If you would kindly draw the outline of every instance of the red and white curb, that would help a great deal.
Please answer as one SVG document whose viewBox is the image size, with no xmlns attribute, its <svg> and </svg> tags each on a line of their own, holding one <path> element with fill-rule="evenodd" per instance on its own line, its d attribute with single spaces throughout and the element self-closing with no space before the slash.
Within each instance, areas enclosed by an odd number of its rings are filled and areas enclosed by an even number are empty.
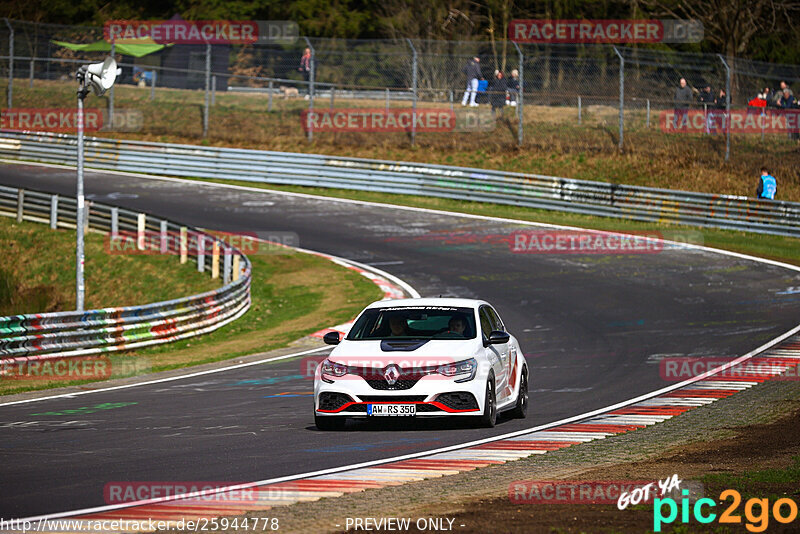
<svg viewBox="0 0 800 534">
<path fill-rule="evenodd" d="M 380 274 L 348 260 L 342 260 L 333 256 L 313 251 L 304 251 L 327 259 L 344 267 L 355 271 L 372 281 L 383 292 L 383 296 L 382 300 L 395 299 L 402 299 L 407 297 L 407 293 L 418 297 L 419 295 L 409 291 L 409 286 L 403 287 L 397 282 L 390 280 L 385 274 L 387 273 Z M 337 332 L 344 336 L 348 334 L 355 320 L 352 320 L 345 323 L 328 328 L 320 330 L 312 334 L 310 337 L 321 338 L 327 333 L 333 331 Z"/>
<path fill-rule="evenodd" d="M 581 420 L 527 433 L 519 433 L 493 441 L 485 440 L 477 445 L 399 460 L 389 460 L 364 467 L 318 475 L 289 481 L 258 485 L 242 485 L 227 491 L 210 493 L 177 500 L 156 502 L 69 517 L 74 526 L 67 531 L 86 531 L 103 520 L 128 520 L 137 526 L 137 531 L 149 531 L 140 521 L 150 520 L 163 521 L 169 527 L 178 525 L 179 521 L 238 516 L 249 512 L 329 497 L 460 473 L 491 465 L 501 464 L 536 454 L 543 454 L 587 442 L 632 431 L 665 421 L 698 406 L 706 405 L 782 375 L 791 370 L 793 375 L 784 379 L 798 379 L 794 368 L 800 365 L 800 335 L 794 335 L 781 343 L 716 374 L 705 373 L 702 379 L 663 394 Z M 246 499 L 241 498 L 243 487 L 251 490 Z"/>
</svg>

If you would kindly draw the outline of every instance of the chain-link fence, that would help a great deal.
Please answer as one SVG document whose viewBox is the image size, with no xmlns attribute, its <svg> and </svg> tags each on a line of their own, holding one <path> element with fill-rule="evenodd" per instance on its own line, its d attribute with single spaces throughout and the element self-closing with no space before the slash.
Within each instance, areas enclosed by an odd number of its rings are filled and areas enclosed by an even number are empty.
<svg viewBox="0 0 800 534">
<path fill-rule="evenodd" d="M 53 25 L 4 20 L 0 25 L 0 75 L 7 86 L 7 108 L 26 108 L 41 104 L 68 106 L 74 104 L 74 73 L 79 65 L 102 61 L 112 50 L 122 71 L 114 89 L 101 101 L 114 125 L 114 110 L 134 107 L 143 111 L 142 133 L 152 135 L 209 138 L 225 142 L 274 146 L 275 138 L 284 140 L 280 148 L 319 136 L 343 143 L 425 144 L 464 142 L 507 146 L 551 143 L 580 143 L 591 149 L 627 148 L 633 145 L 659 143 L 659 136 L 685 134 L 696 141 L 709 136 L 727 140 L 713 145 L 720 155 L 731 156 L 730 128 L 707 127 L 708 116 L 727 119 L 734 108 L 745 108 L 764 87 L 777 88 L 781 80 L 800 88 L 800 67 L 672 51 L 604 45 L 518 45 L 509 41 L 344 40 L 300 37 L 294 44 L 255 45 L 179 44 L 139 48 L 105 43 L 102 28 Z M 409 110 L 412 115 L 438 110 L 452 114 L 453 120 L 446 128 L 430 129 L 412 119 L 410 126 L 377 130 L 361 126 L 323 128 L 308 122 L 309 112 L 339 111 L 346 114 L 354 110 Z M 704 126 L 700 131 L 671 129 L 676 108 L 702 111 Z M 794 133 L 763 128 L 750 134 L 763 140 L 769 135 L 792 144 Z M 760 114 L 776 113 L 771 94 Z M 689 93 L 679 98 L 679 79 L 685 78 Z"/>
</svg>

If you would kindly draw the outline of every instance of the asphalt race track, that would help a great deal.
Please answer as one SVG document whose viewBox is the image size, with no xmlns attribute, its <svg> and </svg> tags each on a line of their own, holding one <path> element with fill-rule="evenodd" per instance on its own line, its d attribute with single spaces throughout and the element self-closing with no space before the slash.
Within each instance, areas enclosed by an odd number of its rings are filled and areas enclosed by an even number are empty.
<svg viewBox="0 0 800 534">
<path fill-rule="evenodd" d="M 510 223 L 383 207 L 92 172 L 86 172 L 86 193 L 97 201 L 145 211 L 193 225 L 225 231 L 296 232 L 301 247 L 375 265 L 407 281 L 424 296 L 452 295 L 484 298 L 494 303 L 510 330 L 519 338 L 531 371 L 531 411 L 527 420 L 501 420 L 495 430 L 472 429 L 465 425 L 416 422 L 413 427 L 353 425 L 348 432 L 322 433 L 314 428 L 309 381 L 303 378 L 299 360 L 253 366 L 211 375 L 82 396 L 0 407 L 0 518 L 23 517 L 103 505 L 103 486 L 113 481 L 219 481 L 240 482 L 265 479 L 421 451 L 521 429 L 589 411 L 670 385 L 659 376 L 658 359 L 669 356 L 730 357 L 741 355 L 797 325 L 800 314 L 800 272 L 707 251 L 667 250 L 652 254 L 600 255 L 513 254 L 501 237 L 524 227 Z M 0 183 L 75 196 L 75 170 L 6 164 L 0 167 Z M 64 410 L 87 409 L 62 415 Z"/>
</svg>

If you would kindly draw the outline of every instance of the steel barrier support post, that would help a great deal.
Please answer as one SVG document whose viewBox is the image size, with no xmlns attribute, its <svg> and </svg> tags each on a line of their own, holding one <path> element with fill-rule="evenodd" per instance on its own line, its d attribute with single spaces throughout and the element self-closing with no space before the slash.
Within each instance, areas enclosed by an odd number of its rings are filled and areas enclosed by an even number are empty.
<svg viewBox="0 0 800 534">
<path fill-rule="evenodd" d="M 211 278 L 214 279 L 219 278 L 219 269 L 220 251 L 219 242 L 215 239 L 212 244 L 212 255 Z"/>
<path fill-rule="evenodd" d="M 204 103 L 203 126 L 203 138 L 207 137 L 208 133 L 209 115 L 209 97 L 210 81 L 211 59 L 211 47 L 210 43 L 206 43 L 205 72 L 205 90 Z"/>
<path fill-rule="evenodd" d="M 413 53 L 412 60 L 412 91 L 413 95 L 412 116 L 411 141 L 411 145 L 415 146 L 416 128 L 417 119 L 416 115 L 418 95 L 418 90 L 417 86 L 418 80 L 418 58 L 417 51 L 412 42 L 409 38 L 406 39 Z"/>
<path fill-rule="evenodd" d="M 215 106 L 216 83 L 216 75 L 213 75 L 211 79 L 211 106 Z"/>
<path fill-rule="evenodd" d="M 240 256 L 237 254 L 233 256 L 232 277 L 232 282 L 238 281 L 240 274 Z"/>
<path fill-rule="evenodd" d="M 17 195 L 17 203 L 16 222 L 20 224 L 23 220 L 24 200 L 25 193 L 24 189 L 20 188 Z"/>
<path fill-rule="evenodd" d="M 581 97 L 579 94 L 577 98 L 578 112 L 578 125 L 581 125 L 582 121 L 582 102 Z"/>
<path fill-rule="evenodd" d="M 167 225 L 167 221 L 163 219 L 160 223 L 160 253 L 165 255 L 168 251 L 168 246 Z"/>
<path fill-rule="evenodd" d="M 227 247 L 223 247 L 223 284 L 228 285 L 231 280 L 231 254 L 232 250 Z"/>
<path fill-rule="evenodd" d="M 524 80 L 524 56 L 522 50 L 515 41 L 512 41 L 517 51 L 519 59 L 519 83 L 520 87 L 518 97 L 517 107 L 518 119 L 518 145 L 522 147 L 524 139 L 524 117 L 523 110 Z"/>
<path fill-rule="evenodd" d="M 273 82 L 271 79 L 268 84 L 268 112 L 272 112 L 273 102 Z"/>
<path fill-rule="evenodd" d="M 57 229 L 58 219 L 58 195 L 51 195 L 50 216 L 50 229 Z"/>
<path fill-rule="evenodd" d="M 7 18 L 4 18 L 5 22 L 9 30 L 9 70 L 8 77 L 7 100 L 7 108 L 13 108 L 13 80 L 14 58 L 14 29 Z"/>
<path fill-rule="evenodd" d="M 188 243 L 187 228 L 183 225 L 180 229 L 180 264 L 185 264 L 188 260 Z"/>
<path fill-rule="evenodd" d="M 157 71 L 154 69 L 152 72 L 151 84 L 150 91 L 150 100 L 153 101 L 155 97 L 155 89 L 157 81 Z"/>
<path fill-rule="evenodd" d="M 198 234 L 197 239 L 197 272 L 203 272 L 205 267 L 205 236 L 202 234 Z"/>
<path fill-rule="evenodd" d="M 620 60 L 619 77 L 619 140 L 618 147 L 621 152 L 624 147 L 624 70 L 625 60 L 616 47 L 612 47 L 614 51 Z"/>
<path fill-rule="evenodd" d="M 726 118 L 725 122 L 726 136 L 726 146 L 725 161 L 729 161 L 730 155 L 730 126 L 731 112 L 730 108 L 731 98 L 730 92 L 731 86 L 731 78 L 732 74 L 729 65 L 721 54 L 716 54 L 722 63 L 726 70 L 727 75 L 726 78 Z"/>
<path fill-rule="evenodd" d="M 307 37 L 303 37 L 307 45 L 311 52 L 309 83 L 308 87 L 309 105 L 308 109 L 309 115 L 313 112 L 314 106 L 315 72 L 316 68 L 315 64 L 316 64 L 315 50 L 310 41 Z M 308 128 L 307 136 L 309 141 L 313 140 L 313 128 Z"/>
<path fill-rule="evenodd" d="M 112 237 L 116 237 L 119 233 L 119 209 L 116 207 L 111 207 L 111 233 Z"/>
<path fill-rule="evenodd" d="M 146 218 L 146 214 L 140 212 L 137 217 L 137 250 L 145 250 L 145 240 Z"/>
</svg>

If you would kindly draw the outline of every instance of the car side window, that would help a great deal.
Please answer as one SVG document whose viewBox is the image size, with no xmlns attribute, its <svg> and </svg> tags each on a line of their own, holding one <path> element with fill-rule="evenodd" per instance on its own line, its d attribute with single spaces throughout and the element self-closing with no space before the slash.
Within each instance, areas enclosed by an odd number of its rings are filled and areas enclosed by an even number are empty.
<svg viewBox="0 0 800 534">
<path fill-rule="evenodd" d="M 494 309 L 490 307 L 485 307 L 486 310 L 492 323 L 493 330 L 506 331 L 503 323 Z"/>
<path fill-rule="evenodd" d="M 483 334 L 487 339 L 493 329 L 492 322 L 489 317 L 486 306 L 482 306 L 479 311 L 481 328 Z"/>
</svg>

